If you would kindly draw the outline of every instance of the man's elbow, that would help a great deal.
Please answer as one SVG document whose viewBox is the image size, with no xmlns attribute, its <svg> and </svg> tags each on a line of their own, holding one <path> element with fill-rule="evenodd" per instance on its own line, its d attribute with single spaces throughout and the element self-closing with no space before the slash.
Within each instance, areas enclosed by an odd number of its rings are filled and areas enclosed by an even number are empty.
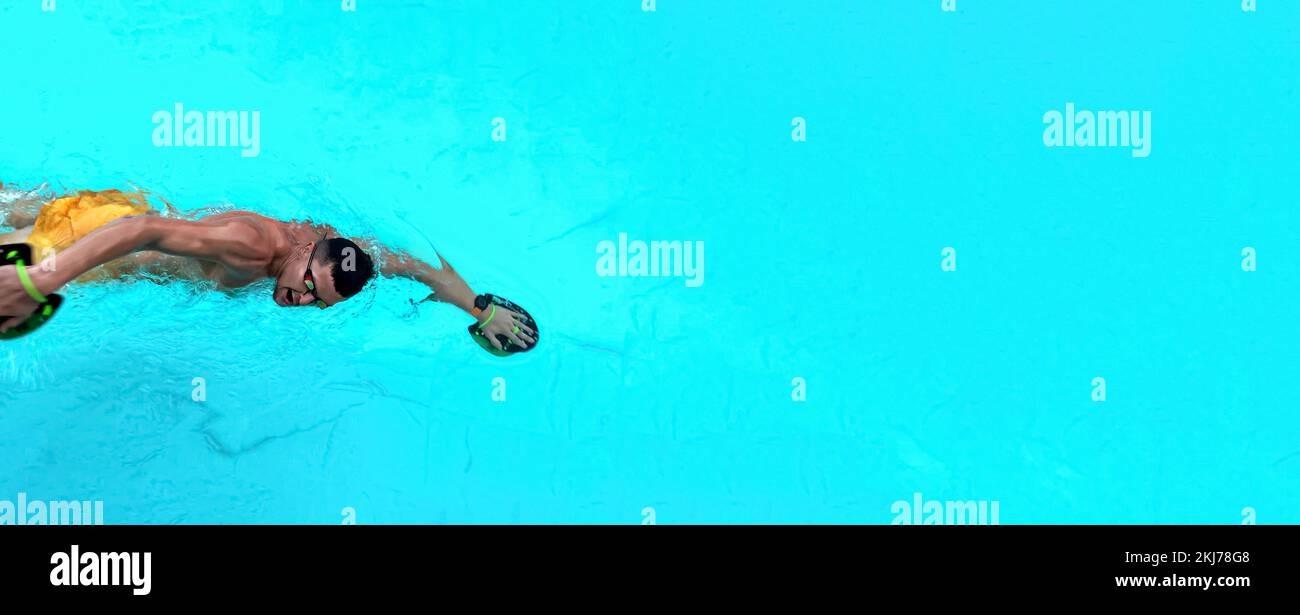
<svg viewBox="0 0 1300 615">
<path fill-rule="evenodd" d="M 139 246 L 134 250 L 153 250 L 158 249 L 159 240 L 163 237 L 162 226 L 164 219 L 151 215 L 142 215 L 129 218 L 123 218 L 116 222 L 127 228 L 126 233 L 132 245 Z"/>
</svg>

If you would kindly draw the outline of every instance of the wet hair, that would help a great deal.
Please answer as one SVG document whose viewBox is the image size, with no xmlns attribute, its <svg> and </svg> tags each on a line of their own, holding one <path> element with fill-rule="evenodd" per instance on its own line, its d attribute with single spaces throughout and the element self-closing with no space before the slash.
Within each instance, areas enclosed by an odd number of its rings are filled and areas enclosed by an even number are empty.
<svg viewBox="0 0 1300 615">
<path fill-rule="evenodd" d="M 348 298 L 358 293 L 374 275 L 374 264 L 372 258 L 351 240 L 344 238 L 333 238 L 325 241 L 319 260 L 323 264 L 328 265 L 333 277 L 335 290 L 344 298 Z"/>
</svg>

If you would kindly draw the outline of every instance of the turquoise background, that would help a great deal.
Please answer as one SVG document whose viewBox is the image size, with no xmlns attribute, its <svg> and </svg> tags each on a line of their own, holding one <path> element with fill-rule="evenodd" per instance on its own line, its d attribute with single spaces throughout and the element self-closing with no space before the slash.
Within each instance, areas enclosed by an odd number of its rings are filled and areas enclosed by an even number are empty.
<svg viewBox="0 0 1300 615">
<path fill-rule="evenodd" d="M 0 181 L 54 191 L 144 186 L 184 209 L 230 204 L 279 217 L 310 217 L 432 258 L 434 244 L 480 292 L 497 292 L 528 307 L 543 325 L 543 344 L 527 356 L 495 360 L 466 338 L 467 316 L 448 306 L 412 305 L 425 291 L 389 278 L 338 310 L 283 310 L 269 301 L 269 285 L 230 295 L 140 282 L 66 288 L 67 306 L 46 330 L 0 347 L 0 499 L 103 499 L 107 523 L 338 523 L 349 506 L 360 523 L 639 523 L 650 506 L 658 523 L 890 523 L 894 500 L 998 500 L 1001 523 L 1239 523 L 1250 506 L 1263 524 L 1300 522 L 1300 460 L 1297 205 L 1300 3 L 1262 0 L 1253 15 L 1234 0 L 1171 2 L 1152 0 L 959 0 L 957 13 L 942 13 L 939 0 L 660 2 L 646 13 L 638 0 L 522 2 L 358 0 L 355 14 L 330 1 L 61 1 L 47 14 L 35 0 L 0 5 L 0 64 L 4 91 Z M 1072 101 L 1081 109 L 1151 110 L 1152 155 L 1134 159 L 1127 149 L 1044 148 L 1041 116 Z M 688 289 L 680 279 L 597 277 L 595 245 L 624 231 L 633 239 L 705 241 L 705 285 Z M 243 159 L 236 148 L 154 148 L 150 116 L 179 102 L 194 110 L 259 110 L 262 155 Z M 1242 247 L 1258 250 L 1258 271 L 1241 271 Z M 944 246 L 958 250 L 957 272 L 940 271 Z M 793 117 L 807 118 L 807 142 L 791 141 Z M 491 141 L 492 117 L 507 119 L 507 141 Z M 807 402 L 791 401 L 792 378 L 806 378 Z M 1091 380 L 1106 378 L 1107 401 L 1091 401 Z M 494 377 L 507 380 L 507 402 L 491 401 Z M 206 379 L 207 401 L 191 400 L 193 378 Z"/>
</svg>

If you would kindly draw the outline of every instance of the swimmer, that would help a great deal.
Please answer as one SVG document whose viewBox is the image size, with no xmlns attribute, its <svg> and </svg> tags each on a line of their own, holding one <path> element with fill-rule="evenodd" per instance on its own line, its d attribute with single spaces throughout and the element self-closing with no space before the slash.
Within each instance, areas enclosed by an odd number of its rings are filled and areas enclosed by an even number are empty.
<svg viewBox="0 0 1300 615">
<path fill-rule="evenodd" d="M 213 281 L 219 287 L 234 289 L 268 278 L 275 280 L 271 298 L 279 306 L 329 308 L 355 295 L 377 274 L 411 278 L 430 288 L 429 300 L 452 304 L 475 318 L 469 330 L 481 347 L 499 356 L 532 349 L 538 339 L 536 324 L 525 310 L 495 295 L 477 295 L 440 254 L 437 268 L 400 251 L 390 250 L 378 273 L 370 253 L 384 249 L 370 240 L 341 238 L 330 225 L 278 220 L 244 210 L 213 213 L 192 220 L 163 216 L 148 203 L 143 194 L 110 190 L 83 191 L 49 201 L 14 199 L 0 205 L 0 225 L 16 230 L 0 234 L 0 244 L 8 248 L 0 253 L 0 335 L 26 324 L 31 330 L 49 316 L 57 306 L 54 293 L 74 280 L 117 279 L 139 273 L 163 273 L 170 277 Z M 56 267 L 41 267 L 31 259 L 41 261 L 54 254 Z"/>
</svg>

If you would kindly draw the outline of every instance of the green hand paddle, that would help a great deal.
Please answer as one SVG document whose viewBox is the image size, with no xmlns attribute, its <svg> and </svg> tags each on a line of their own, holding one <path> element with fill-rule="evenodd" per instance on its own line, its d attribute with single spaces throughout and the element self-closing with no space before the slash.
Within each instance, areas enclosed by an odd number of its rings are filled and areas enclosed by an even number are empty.
<svg viewBox="0 0 1300 615">
<path fill-rule="evenodd" d="M 43 295 L 32 282 L 26 267 L 33 262 L 30 247 L 26 243 L 0 245 L 0 268 L 15 266 L 20 280 L 30 296 L 39 304 L 36 310 L 19 324 L 0 334 L 0 340 L 14 339 L 31 333 L 43 325 L 55 314 L 62 302 L 62 298 L 59 294 Z M 0 323 L 19 316 L 0 315 Z"/>
</svg>

